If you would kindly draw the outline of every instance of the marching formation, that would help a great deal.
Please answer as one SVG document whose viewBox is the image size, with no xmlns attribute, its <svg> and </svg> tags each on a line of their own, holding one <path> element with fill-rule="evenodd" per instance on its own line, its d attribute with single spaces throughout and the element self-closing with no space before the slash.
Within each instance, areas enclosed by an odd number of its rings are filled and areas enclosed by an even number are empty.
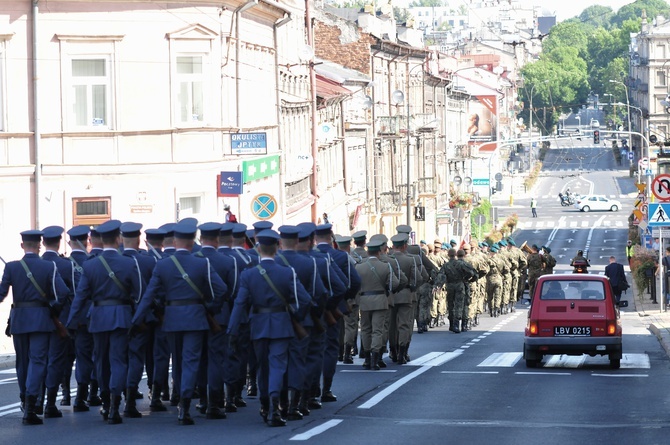
<svg viewBox="0 0 670 445">
<path fill-rule="evenodd" d="M 376 370 L 386 367 L 385 354 L 400 366 L 411 360 L 409 352 L 415 322 L 419 334 L 449 322 L 449 330 L 457 334 L 477 325 L 483 312 L 495 317 L 510 312 L 523 294 L 527 275 L 531 287 L 552 261 L 548 247 L 539 256 L 537 246 L 518 248 L 511 237 L 489 246 L 486 242 L 445 246 L 437 239 L 433 245 L 409 245 L 411 226 L 401 225 L 390 239 L 379 233 L 368 238 L 365 230 L 346 236 L 334 235 L 331 224 L 302 223 L 273 230 L 272 222 L 259 221 L 251 228 L 236 222 L 198 224 L 193 217 L 144 231 L 146 249 L 141 247 L 142 224 L 110 220 L 93 229 L 80 225 L 67 230 L 70 257 L 59 254 L 65 229 L 56 226 L 21 233 L 24 258 L 6 264 L 0 287 L 0 302 L 12 288 L 13 304 L 6 332 L 14 341 L 23 425 L 41 425 L 44 419 L 64 416 L 56 404 L 59 387 L 63 387 L 62 405 L 72 405 L 72 412 L 84 412 L 97 405 L 105 422 L 118 425 L 125 418 L 142 418 L 135 401 L 144 397 L 138 386 L 146 370 L 151 412 L 168 411 L 167 404 L 178 407 L 178 424 L 192 426 L 191 404 L 208 419 L 222 419 L 248 405 L 243 396 L 259 398 L 261 418 L 270 426 L 281 426 L 309 415 L 311 410 L 338 399 L 332 390 L 338 360 L 351 365 L 356 354 L 364 358 L 363 369 Z M 74 401 L 69 398 L 73 363 L 77 385 Z"/>
</svg>

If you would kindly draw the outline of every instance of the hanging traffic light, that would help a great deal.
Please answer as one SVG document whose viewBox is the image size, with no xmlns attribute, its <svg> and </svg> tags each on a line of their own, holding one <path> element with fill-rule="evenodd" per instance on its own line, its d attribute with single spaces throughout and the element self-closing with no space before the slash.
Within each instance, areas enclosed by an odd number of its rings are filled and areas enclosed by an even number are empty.
<svg viewBox="0 0 670 445">
<path fill-rule="evenodd" d="M 593 143 L 595 144 L 599 144 L 600 140 L 599 130 L 595 130 L 593 134 Z"/>
<path fill-rule="evenodd" d="M 491 187 L 491 195 L 494 195 L 495 194 L 497 190 L 496 191 L 496 187 Z"/>
</svg>

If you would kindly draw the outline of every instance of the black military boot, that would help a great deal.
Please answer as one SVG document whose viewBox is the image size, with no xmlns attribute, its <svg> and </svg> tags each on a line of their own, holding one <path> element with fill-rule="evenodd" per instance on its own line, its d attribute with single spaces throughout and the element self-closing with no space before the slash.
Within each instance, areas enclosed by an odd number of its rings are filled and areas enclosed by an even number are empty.
<svg viewBox="0 0 670 445">
<path fill-rule="evenodd" d="M 407 363 L 405 359 L 405 355 L 406 347 L 404 346 L 399 346 L 398 351 L 398 359 L 397 363 L 400 365 L 403 365 Z"/>
<path fill-rule="evenodd" d="M 108 418 L 107 423 L 111 425 L 118 424 L 122 423 L 122 418 L 119 412 L 121 401 L 121 395 L 112 395 L 111 398 L 109 414 Z"/>
<path fill-rule="evenodd" d="M 383 352 L 380 352 L 379 354 L 379 358 L 377 362 L 377 367 L 378 365 L 380 369 L 387 368 L 387 366 L 383 359 Z"/>
<path fill-rule="evenodd" d="M 370 353 L 371 352 L 367 351 L 365 353 L 363 366 L 362 364 L 363 369 L 370 370 L 371 368 L 371 360 Z"/>
<path fill-rule="evenodd" d="M 170 406 L 178 406 L 179 404 L 180 399 L 180 395 L 178 391 L 173 387 L 172 394 L 170 398 Z"/>
<path fill-rule="evenodd" d="M 321 402 L 337 402 L 337 396 L 333 394 L 331 389 L 332 385 L 332 378 L 324 378 L 323 383 L 323 389 L 321 397 Z"/>
<path fill-rule="evenodd" d="M 216 391 L 212 391 L 208 389 L 209 393 L 208 398 L 208 403 L 206 413 L 206 419 L 226 419 L 227 417 L 224 411 L 219 408 L 219 402 L 220 392 Z"/>
<path fill-rule="evenodd" d="M 206 414 L 207 409 L 208 405 L 208 393 L 207 388 L 201 388 L 199 391 L 199 403 L 194 408 L 202 414 Z"/>
<path fill-rule="evenodd" d="M 97 380 L 91 380 L 90 384 L 90 388 L 88 396 L 88 402 L 89 406 L 101 406 L 102 402 L 101 398 L 98 394 L 99 386 Z"/>
<path fill-rule="evenodd" d="M 62 406 L 70 406 L 71 404 L 70 382 L 68 380 L 67 382 L 63 382 L 61 385 L 62 391 L 62 398 L 60 402 L 61 407 Z"/>
<path fill-rule="evenodd" d="M 309 393 L 306 391 L 298 391 L 297 393 L 299 396 L 299 402 L 298 409 L 300 413 L 304 416 L 308 416 L 309 415 L 311 411 L 309 409 L 308 405 Z"/>
<path fill-rule="evenodd" d="M 344 349 L 344 354 L 343 363 L 346 364 L 352 364 L 354 363 L 352 355 L 352 346 L 349 344 L 345 344 Z"/>
<path fill-rule="evenodd" d="M 286 420 L 281 416 L 279 398 L 273 396 L 272 401 L 272 411 L 269 424 L 273 427 L 278 427 L 286 425 Z"/>
<path fill-rule="evenodd" d="M 265 422 L 267 423 L 269 414 L 270 406 L 270 402 L 269 397 L 261 396 L 260 399 L 260 414 L 264 421 Z"/>
<path fill-rule="evenodd" d="M 169 402 L 170 400 L 169 382 L 167 381 L 163 381 L 165 382 L 160 383 L 162 391 L 161 392 L 159 396 L 160 396 L 161 401 L 165 402 Z"/>
<path fill-rule="evenodd" d="M 87 398 L 88 394 L 88 385 L 84 384 L 79 384 L 77 387 L 77 392 L 75 397 L 75 401 L 73 407 L 73 412 L 85 412 L 90 410 L 89 406 L 85 402 Z"/>
<path fill-rule="evenodd" d="M 132 418 L 141 418 L 142 414 L 137 410 L 136 403 L 137 398 L 136 397 L 137 387 L 128 387 L 127 390 L 126 402 L 123 414 L 123 417 Z"/>
<path fill-rule="evenodd" d="M 23 417 L 22 421 L 23 425 L 39 425 L 43 424 L 43 420 L 35 414 L 35 410 L 36 400 L 37 400 L 36 396 L 25 396 L 25 408 Z"/>
<path fill-rule="evenodd" d="M 370 363 L 371 365 L 371 369 L 376 371 L 381 369 L 379 365 L 380 357 L 380 356 L 379 352 L 372 352 L 371 355 Z"/>
<path fill-rule="evenodd" d="M 279 400 L 280 404 L 280 414 L 282 418 L 286 419 L 288 415 L 289 405 L 289 392 L 288 388 L 283 388 L 280 392 Z"/>
<path fill-rule="evenodd" d="M 44 418 L 59 418 L 63 416 L 62 412 L 56 407 L 56 401 L 58 390 L 58 388 L 48 390 L 46 407 L 44 413 Z"/>
<path fill-rule="evenodd" d="M 470 330 L 470 323 L 469 319 L 462 319 L 461 326 L 461 332 L 466 332 Z"/>
<path fill-rule="evenodd" d="M 36 399 L 35 412 L 37 415 L 43 415 L 44 413 L 44 408 L 46 389 L 44 385 L 42 385 L 41 390 L 40 389 L 41 393 Z"/>
<path fill-rule="evenodd" d="M 322 408 L 322 404 L 319 399 L 320 395 L 320 389 L 317 385 L 316 387 L 311 388 L 310 392 L 311 396 L 308 401 L 308 408 L 313 409 L 320 409 Z"/>
<path fill-rule="evenodd" d="M 289 404 L 287 413 L 286 420 L 290 421 L 303 420 L 303 415 L 298 408 L 299 404 L 300 395 L 300 391 L 295 390 L 293 389 L 289 389 L 288 394 L 289 400 Z"/>
<path fill-rule="evenodd" d="M 162 385 L 154 381 L 152 388 L 152 396 L 150 406 L 150 412 L 163 412 L 167 411 L 167 407 L 162 403 L 162 396 L 161 398 L 162 390 Z M 169 396 L 168 399 L 169 402 Z"/>
<path fill-rule="evenodd" d="M 235 391 L 236 385 L 232 384 L 226 384 L 225 407 L 225 411 L 229 413 L 237 412 L 238 410 L 237 406 L 235 403 Z"/>
<path fill-rule="evenodd" d="M 452 331 L 455 333 L 459 333 L 461 332 L 460 325 L 461 319 L 454 318 L 454 328 Z"/>
<path fill-rule="evenodd" d="M 110 393 L 107 391 L 101 391 L 100 397 L 101 401 L 101 404 L 100 413 L 103 418 L 104 421 L 107 421 L 109 417 L 110 409 Z"/>
<path fill-rule="evenodd" d="M 257 382 L 257 370 L 250 370 L 247 374 L 247 397 L 255 397 L 258 395 Z"/>
<path fill-rule="evenodd" d="M 395 363 L 398 361 L 397 348 L 395 347 L 390 347 L 390 352 L 389 356 L 393 363 Z"/>
<path fill-rule="evenodd" d="M 25 412 L 26 408 L 25 407 L 25 394 L 20 394 L 20 408 L 21 412 Z"/>
<path fill-rule="evenodd" d="M 242 393 L 244 385 L 243 382 L 238 382 L 238 383 L 234 385 L 234 398 L 235 404 L 238 408 L 242 408 L 247 406 L 247 405 L 246 401 L 242 398 Z M 253 380 L 255 386 L 256 379 L 254 378 Z"/>
<path fill-rule="evenodd" d="M 181 398 L 178 407 L 178 425 L 192 425 L 195 423 L 191 417 L 190 412 L 191 398 Z"/>
</svg>

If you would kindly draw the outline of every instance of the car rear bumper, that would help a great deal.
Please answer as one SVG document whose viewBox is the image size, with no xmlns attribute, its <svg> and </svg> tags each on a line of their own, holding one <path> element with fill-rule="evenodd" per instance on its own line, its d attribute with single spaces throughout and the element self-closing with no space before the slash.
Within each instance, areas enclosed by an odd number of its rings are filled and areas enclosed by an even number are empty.
<svg viewBox="0 0 670 445">
<path fill-rule="evenodd" d="M 621 355 L 622 349 L 622 341 L 621 337 L 526 337 L 524 341 L 524 353 L 529 353 L 546 355 L 559 354 L 579 354 L 602 355 Z"/>
</svg>

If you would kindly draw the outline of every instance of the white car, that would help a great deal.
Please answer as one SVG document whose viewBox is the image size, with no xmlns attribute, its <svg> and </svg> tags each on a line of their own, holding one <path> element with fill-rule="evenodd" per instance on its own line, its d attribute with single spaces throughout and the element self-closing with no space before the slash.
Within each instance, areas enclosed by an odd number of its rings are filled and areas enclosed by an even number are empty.
<svg viewBox="0 0 670 445">
<path fill-rule="evenodd" d="M 590 123 L 592 129 L 598 129 L 600 128 L 600 124 L 598 120 L 594 119 L 592 119 Z"/>
<path fill-rule="evenodd" d="M 619 201 L 607 198 L 603 196 L 595 195 L 586 195 L 577 198 L 574 207 L 583 212 L 587 212 L 596 210 L 613 211 L 613 212 L 617 211 L 622 207 Z"/>
</svg>

